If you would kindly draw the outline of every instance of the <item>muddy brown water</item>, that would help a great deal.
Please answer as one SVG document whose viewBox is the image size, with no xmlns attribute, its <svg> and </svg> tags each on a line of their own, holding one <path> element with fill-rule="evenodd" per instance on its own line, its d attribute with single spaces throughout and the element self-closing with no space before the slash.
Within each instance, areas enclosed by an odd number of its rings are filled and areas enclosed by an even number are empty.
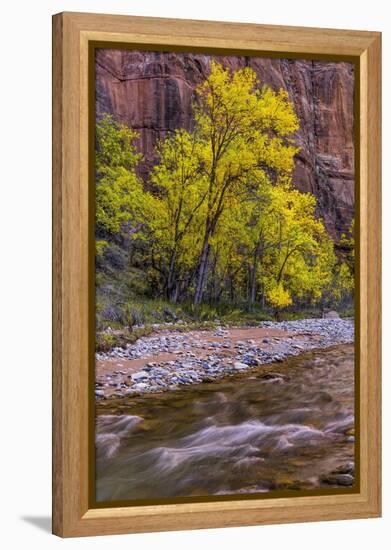
<svg viewBox="0 0 391 550">
<path fill-rule="evenodd" d="M 168 498 L 187 496 L 206 496 L 239 493 L 256 493 L 284 489 L 315 489 L 321 487 L 321 477 L 354 460 L 354 345 L 341 345 L 328 350 L 312 352 L 288 359 L 282 363 L 260 367 L 245 374 L 214 383 L 192 386 L 176 391 L 103 403 L 98 410 L 96 436 L 96 501 Z"/>
</svg>

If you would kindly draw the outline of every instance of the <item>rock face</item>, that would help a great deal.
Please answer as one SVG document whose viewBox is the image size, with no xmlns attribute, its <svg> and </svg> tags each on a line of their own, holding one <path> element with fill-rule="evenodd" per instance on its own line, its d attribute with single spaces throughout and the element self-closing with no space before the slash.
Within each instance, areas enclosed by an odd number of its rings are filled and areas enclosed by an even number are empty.
<svg viewBox="0 0 391 550">
<path fill-rule="evenodd" d="M 139 132 L 139 147 L 145 159 L 140 169 L 141 176 L 145 177 L 154 161 L 154 146 L 158 138 L 162 138 L 167 132 L 180 127 L 192 129 L 192 104 L 195 86 L 204 80 L 208 74 L 211 60 L 215 59 L 234 70 L 246 66 L 253 67 L 261 84 L 266 84 L 276 90 L 283 88 L 287 90 L 299 117 L 301 126 L 295 140 L 301 149 L 296 158 L 293 180 L 296 187 L 302 191 L 314 193 L 318 200 L 318 209 L 331 236 L 335 238 L 348 229 L 354 214 L 354 152 L 353 129 L 354 67 L 350 63 L 301 60 L 275 59 L 255 57 L 219 57 L 200 54 L 133 51 L 101 49 L 96 52 L 96 100 L 97 114 L 110 113 Z"/>
</svg>

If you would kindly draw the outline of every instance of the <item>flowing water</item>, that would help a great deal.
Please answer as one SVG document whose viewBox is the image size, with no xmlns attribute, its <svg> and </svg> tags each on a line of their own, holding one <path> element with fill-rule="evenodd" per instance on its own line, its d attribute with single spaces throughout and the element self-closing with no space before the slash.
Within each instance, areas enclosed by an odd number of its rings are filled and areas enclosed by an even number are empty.
<svg viewBox="0 0 391 550">
<path fill-rule="evenodd" d="M 282 363 L 260 367 L 245 374 L 216 383 L 199 385 L 171 392 L 121 400 L 98 410 L 96 437 L 97 459 L 96 501 L 124 500 L 266 492 L 281 489 L 312 489 L 321 487 L 321 477 L 354 460 L 354 349 L 352 345 L 343 345 L 324 351 L 313 352 L 289 359 Z"/>
</svg>

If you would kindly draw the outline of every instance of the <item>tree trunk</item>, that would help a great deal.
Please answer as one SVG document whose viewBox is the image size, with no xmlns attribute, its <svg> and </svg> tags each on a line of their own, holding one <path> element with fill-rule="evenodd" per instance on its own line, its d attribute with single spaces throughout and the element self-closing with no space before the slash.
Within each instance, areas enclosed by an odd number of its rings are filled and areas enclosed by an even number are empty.
<svg viewBox="0 0 391 550">
<path fill-rule="evenodd" d="M 175 284 L 175 264 L 176 254 L 174 249 L 171 254 L 169 269 L 167 281 L 167 296 L 170 301 L 173 301 L 173 290 L 176 285 Z"/>
<path fill-rule="evenodd" d="M 255 303 L 256 293 L 257 271 L 257 257 L 258 253 L 257 250 L 254 254 L 253 259 L 252 273 L 251 284 L 251 292 L 250 301 L 252 307 Z"/>
<path fill-rule="evenodd" d="M 194 305 L 198 305 L 201 304 L 203 296 L 206 278 L 207 278 L 208 267 L 210 246 L 208 241 L 209 237 L 206 233 L 204 240 L 200 261 L 198 278 L 196 290 L 194 298 Z"/>
<path fill-rule="evenodd" d="M 232 276 L 230 276 L 230 302 L 233 303 L 234 301 L 234 281 Z"/>
<path fill-rule="evenodd" d="M 210 304 L 211 304 L 216 301 L 217 293 L 218 282 L 217 281 L 217 264 L 218 254 L 216 250 L 213 257 L 213 261 L 211 263 L 212 268 L 212 272 L 210 286 L 210 294 L 209 298 Z"/>
<path fill-rule="evenodd" d="M 180 284 L 176 283 L 174 288 L 171 294 L 171 296 L 170 298 L 172 303 L 174 303 L 174 304 L 178 302 L 179 289 L 179 285 Z"/>
</svg>

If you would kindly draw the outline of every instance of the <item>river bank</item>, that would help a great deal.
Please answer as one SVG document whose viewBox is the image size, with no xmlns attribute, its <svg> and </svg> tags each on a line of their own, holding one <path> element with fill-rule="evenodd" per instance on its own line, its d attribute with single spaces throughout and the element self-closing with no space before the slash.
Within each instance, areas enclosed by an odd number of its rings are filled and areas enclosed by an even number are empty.
<svg viewBox="0 0 391 550">
<path fill-rule="evenodd" d="M 116 399 L 175 390 L 182 386 L 214 382 L 223 378 L 244 373 L 259 366 L 282 363 L 286 358 L 313 350 L 330 348 L 337 345 L 354 343 L 354 323 L 352 319 L 306 319 L 297 321 L 273 322 L 269 321 L 260 323 L 258 327 L 231 327 L 221 326 L 214 330 L 197 330 L 184 333 L 162 327 L 157 333 L 141 338 L 125 348 L 114 348 L 109 353 L 96 353 L 96 372 L 95 395 L 98 400 Z M 281 373 L 268 371 L 265 375 L 270 383 L 279 383 L 283 381 Z"/>
</svg>

